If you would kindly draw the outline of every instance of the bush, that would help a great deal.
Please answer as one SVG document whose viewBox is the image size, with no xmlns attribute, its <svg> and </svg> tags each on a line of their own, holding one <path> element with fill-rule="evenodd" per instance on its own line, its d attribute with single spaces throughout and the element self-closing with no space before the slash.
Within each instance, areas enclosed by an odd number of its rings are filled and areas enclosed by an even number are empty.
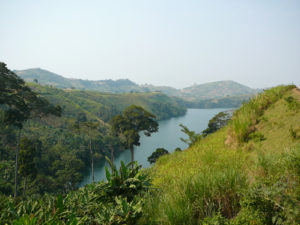
<svg viewBox="0 0 300 225">
<path fill-rule="evenodd" d="M 254 132 L 249 135 L 249 140 L 253 140 L 254 142 L 258 142 L 266 140 L 266 139 L 262 133 L 258 132 Z"/>
<path fill-rule="evenodd" d="M 163 148 L 157 148 L 155 152 L 153 152 L 148 158 L 148 162 L 149 160 L 150 164 L 155 163 L 157 159 L 163 155 L 168 154 L 170 153 L 165 149 Z"/>
<path fill-rule="evenodd" d="M 287 96 L 289 97 L 285 98 L 285 100 L 287 103 L 289 109 L 292 110 L 296 110 L 296 112 L 299 108 L 300 110 L 300 105 L 297 101 L 296 99 L 291 96 Z"/>
</svg>

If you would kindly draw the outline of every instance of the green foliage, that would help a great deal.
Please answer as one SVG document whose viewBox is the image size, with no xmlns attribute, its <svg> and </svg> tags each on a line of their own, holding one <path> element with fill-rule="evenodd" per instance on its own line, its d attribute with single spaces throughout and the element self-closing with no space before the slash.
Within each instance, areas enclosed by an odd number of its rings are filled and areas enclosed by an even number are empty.
<svg viewBox="0 0 300 225">
<path fill-rule="evenodd" d="M 114 117 L 111 121 L 111 128 L 113 134 L 120 137 L 125 147 L 129 148 L 131 151 L 131 158 L 133 162 L 134 158 L 133 146 L 140 146 L 140 141 L 139 143 L 140 137 L 139 132 L 143 131 L 146 136 L 150 136 L 154 132 L 158 132 L 158 124 L 155 119 L 155 115 L 152 114 L 141 107 L 135 105 L 131 105 L 123 111 L 122 115 L 118 115 Z"/>
<path fill-rule="evenodd" d="M 236 108 L 240 107 L 243 103 L 248 102 L 255 93 L 254 91 L 253 94 L 245 95 L 232 96 L 228 96 L 220 98 L 200 99 L 201 100 L 197 99 L 199 98 L 191 100 L 190 98 L 188 99 L 182 99 L 178 98 L 177 101 L 188 108 L 198 108 L 202 109 L 213 108 Z"/>
<path fill-rule="evenodd" d="M 15 71 L 18 75 L 27 81 L 31 82 L 37 78 L 42 85 L 49 85 L 60 88 L 66 88 L 97 91 L 101 92 L 116 93 L 129 93 L 150 92 L 163 93 L 170 96 L 175 96 L 189 100 L 193 99 L 193 102 L 187 101 L 190 104 L 197 105 L 201 107 L 204 105 L 215 108 L 218 107 L 236 107 L 240 105 L 243 100 L 248 100 L 250 95 L 257 93 L 258 91 L 232 81 L 222 81 L 206 83 L 207 84 L 195 85 L 179 90 L 171 87 L 165 86 L 139 85 L 127 79 L 120 79 L 115 81 L 111 80 L 91 81 L 76 79 L 69 79 L 48 71 L 38 68 Z M 206 99 L 202 101 L 196 101 L 199 99 Z M 225 98 L 222 96 L 228 96 Z"/>
<path fill-rule="evenodd" d="M 243 104 L 241 108 L 235 111 L 232 120 L 230 124 L 229 135 L 234 139 L 235 143 L 239 145 L 244 142 L 247 142 L 251 133 L 255 131 L 255 125 L 259 122 L 259 118 L 263 115 L 264 111 L 277 101 L 282 98 L 283 94 L 296 87 L 294 85 L 290 85 L 288 86 L 279 86 L 275 88 L 269 89 L 258 95 L 247 103 Z"/>
<path fill-rule="evenodd" d="M 36 156 L 36 150 L 33 141 L 32 141 L 27 138 L 22 138 L 21 141 L 20 145 L 19 162 L 20 163 L 19 167 L 19 171 L 21 175 L 25 177 L 30 176 L 30 175 L 34 177 L 36 175 L 37 171 L 35 167 L 34 160 L 34 159 Z"/>
<path fill-rule="evenodd" d="M 0 194 L 1 192 L 7 195 L 11 194 L 12 193 L 13 185 L 14 174 L 15 164 L 13 160 L 4 160 L 0 161 Z"/>
<path fill-rule="evenodd" d="M 287 101 L 288 107 L 290 110 L 294 110 L 298 111 L 296 110 L 300 109 L 300 105 L 298 101 L 297 103 L 297 101 L 293 96 L 289 96 L 285 98 L 286 103 Z"/>
<path fill-rule="evenodd" d="M 215 132 L 221 128 L 225 126 L 226 126 L 230 119 L 232 115 L 232 111 L 223 111 L 225 112 L 221 112 L 216 115 L 211 119 L 210 119 L 208 124 L 208 128 L 203 131 L 202 132 L 204 136 L 208 136 L 207 135 Z"/>
<path fill-rule="evenodd" d="M 188 139 L 181 138 L 179 139 L 190 146 L 188 147 L 190 147 L 203 137 L 201 134 L 198 134 L 194 131 L 190 131 L 187 127 L 182 124 L 178 125 L 182 128 L 181 131 L 187 135 L 188 135 Z"/>
<path fill-rule="evenodd" d="M 148 162 L 149 160 L 150 164 L 155 163 L 157 159 L 163 155 L 168 154 L 169 154 L 168 150 L 167 150 L 163 148 L 157 148 L 148 158 Z M 176 150 L 179 151 L 181 150 Z"/>
<path fill-rule="evenodd" d="M 266 140 L 266 139 L 262 133 L 260 132 L 254 132 L 249 135 L 249 140 L 253 140 L 254 142 L 258 142 Z"/>
<path fill-rule="evenodd" d="M 27 86 L 26 87 L 25 82 L 11 71 L 6 68 L 6 64 L 0 62 L 0 80 L 1 84 L 0 89 L 0 105 L 3 105 L 5 114 L 4 121 L 5 123 L 16 126 L 22 129 L 24 121 L 25 121 L 33 117 L 40 117 L 51 114 L 53 115 L 60 116 L 61 114 L 61 110 L 60 106 L 54 106 L 49 103 L 46 99 L 39 96 Z"/>
<path fill-rule="evenodd" d="M 252 224 L 300 224 L 300 147 L 296 139 L 291 137 L 291 129 L 295 132 L 300 120 L 298 111 L 290 111 L 284 98 L 290 95 L 298 101 L 299 93 L 292 90 L 295 86 L 286 86 L 268 90 L 262 96 L 258 96 L 247 105 L 238 110 L 228 126 L 198 141 L 188 149 L 179 154 L 178 153 L 170 154 L 157 161 L 151 170 L 152 182 L 158 190 L 148 196 L 145 208 L 145 212 L 139 224 L 224 224 L 229 225 Z M 232 146 L 227 144 L 228 134 L 232 135 L 234 122 L 241 123 L 249 120 L 249 126 L 245 128 L 245 133 L 249 132 L 240 146 Z M 246 147 L 251 145 L 252 151 L 242 151 Z"/>
<path fill-rule="evenodd" d="M 174 149 L 174 152 L 181 152 L 182 150 L 182 149 L 178 147 Z"/>
<path fill-rule="evenodd" d="M 125 165 L 122 161 L 121 166 L 118 171 L 110 161 L 111 168 L 111 172 L 107 172 L 108 182 L 93 183 L 63 196 L 61 195 L 54 196 L 54 195 L 35 196 L 15 202 L 11 197 L 0 195 L 0 220 L 2 223 L 17 224 L 105 224 L 109 225 L 116 224 L 136 224 L 136 221 L 142 216 L 144 202 L 143 198 L 150 185 L 148 176 L 142 171 L 140 171 L 140 167 L 135 162 L 133 168 L 131 168 L 132 163 Z"/>
</svg>

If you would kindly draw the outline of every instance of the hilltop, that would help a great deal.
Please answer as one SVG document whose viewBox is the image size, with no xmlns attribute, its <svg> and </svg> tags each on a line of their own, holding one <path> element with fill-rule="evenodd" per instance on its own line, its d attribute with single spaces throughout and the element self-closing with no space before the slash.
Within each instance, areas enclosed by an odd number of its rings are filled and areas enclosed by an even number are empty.
<svg viewBox="0 0 300 225">
<path fill-rule="evenodd" d="M 223 81 L 221 81 L 206 83 L 204 84 L 194 85 L 190 87 L 185 88 L 181 90 L 181 95 L 187 98 L 196 99 L 208 99 L 212 98 L 212 97 L 217 99 L 231 96 L 252 95 L 257 93 L 257 90 L 250 88 L 246 86 L 233 81 L 227 80 Z"/>
<path fill-rule="evenodd" d="M 74 79 L 67 78 L 49 71 L 38 68 L 32 68 L 34 69 L 20 70 L 15 70 L 14 72 L 26 81 L 29 82 L 36 80 L 43 85 L 50 85 L 59 88 L 72 88 L 84 90 L 90 90 L 102 92 L 120 93 L 139 92 L 161 92 L 169 96 L 179 97 L 189 101 L 198 100 L 218 99 L 227 97 L 240 96 L 246 96 L 248 97 L 258 92 L 258 90 L 250 88 L 246 86 L 233 81 L 221 81 L 213 82 L 197 85 L 195 85 L 181 89 L 165 86 L 156 86 L 148 84 L 143 85 L 139 85 L 127 79 L 114 80 L 100 80 L 94 81 L 90 80 Z"/>
</svg>

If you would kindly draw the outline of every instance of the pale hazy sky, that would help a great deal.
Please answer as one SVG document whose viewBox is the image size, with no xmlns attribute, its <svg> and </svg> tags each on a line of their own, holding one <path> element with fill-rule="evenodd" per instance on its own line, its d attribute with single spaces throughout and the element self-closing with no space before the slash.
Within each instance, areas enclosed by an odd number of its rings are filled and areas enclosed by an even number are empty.
<svg viewBox="0 0 300 225">
<path fill-rule="evenodd" d="M 300 0 L 178 0 L 80 0 L 0 0 L 0 60 L 6 63 L 10 69 L 24 69 L 38 67 L 69 77 L 94 80 L 127 78 L 139 84 L 148 83 L 156 85 L 167 85 L 180 88 L 194 84 L 220 80 L 233 80 L 254 88 L 260 88 L 289 83 L 300 84 Z"/>
</svg>

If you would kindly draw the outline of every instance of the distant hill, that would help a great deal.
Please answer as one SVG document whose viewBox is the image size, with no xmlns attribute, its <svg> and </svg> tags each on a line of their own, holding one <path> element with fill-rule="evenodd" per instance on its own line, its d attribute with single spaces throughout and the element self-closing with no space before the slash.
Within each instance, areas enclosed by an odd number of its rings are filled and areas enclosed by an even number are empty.
<svg viewBox="0 0 300 225">
<path fill-rule="evenodd" d="M 74 79 L 66 78 L 60 75 L 38 68 L 22 70 L 15 70 L 14 72 L 26 81 L 32 82 L 36 79 L 39 84 L 46 85 L 50 85 L 54 87 L 67 89 L 68 88 L 86 90 L 90 90 L 102 92 L 119 93 L 142 92 L 161 92 L 170 96 L 180 97 L 190 101 L 208 99 L 216 99 L 234 96 L 241 96 L 252 95 L 258 92 L 256 89 L 253 89 L 233 81 L 221 81 L 213 82 L 197 85 L 195 85 L 181 89 L 165 86 L 156 86 L 147 84 L 143 85 L 139 85 L 127 79 L 113 80 L 98 80 L 94 81 L 90 80 Z"/>
<path fill-rule="evenodd" d="M 133 82 L 127 79 L 122 79 L 114 81 L 112 80 L 99 80 L 95 81 L 78 79 L 66 78 L 62 76 L 49 71 L 38 68 L 32 68 L 34 69 L 18 70 L 13 71 L 27 82 L 34 82 L 34 80 L 37 80 L 39 84 L 48 85 L 59 88 L 71 88 L 85 90 L 91 90 L 103 92 L 122 93 L 133 91 L 142 91 L 143 89 Z"/>
<path fill-rule="evenodd" d="M 195 99 L 205 99 L 218 98 L 222 98 L 230 96 L 251 95 L 252 95 L 258 92 L 257 90 L 248 87 L 239 83 L 232 81 L 228 80 L 226 81 L 220 81 L 207 83 L 198 85 L 194 85 L 183 89 L 181 91 L 181 96 L 184 97 Z"/>
</svg>

